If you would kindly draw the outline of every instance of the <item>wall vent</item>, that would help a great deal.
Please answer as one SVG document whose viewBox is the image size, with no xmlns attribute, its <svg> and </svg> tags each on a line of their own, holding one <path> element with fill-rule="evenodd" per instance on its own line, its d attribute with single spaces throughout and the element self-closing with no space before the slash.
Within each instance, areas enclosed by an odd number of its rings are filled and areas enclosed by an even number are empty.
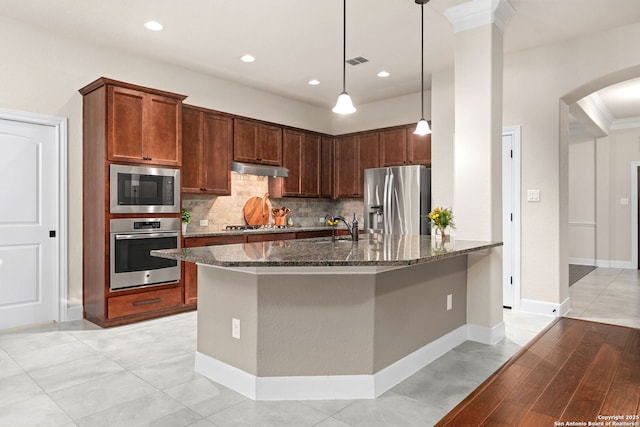
<svg viewBox="0 0 640 427">
<path fill-rule="evenodd" d="M 368 62 L 369 62 L 369 60 L 361 56 L 357 56 L 359 57 L 356 57 L 349 59 L 346 60 L 347 63 L 353 66 Z"/>
</svg>

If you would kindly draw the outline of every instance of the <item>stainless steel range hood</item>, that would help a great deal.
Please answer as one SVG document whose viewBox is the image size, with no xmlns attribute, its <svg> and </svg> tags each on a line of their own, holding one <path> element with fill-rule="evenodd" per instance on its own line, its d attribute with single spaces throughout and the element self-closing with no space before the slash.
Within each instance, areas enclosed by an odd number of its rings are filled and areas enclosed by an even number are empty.
<svg viewBox="0 0 640 427">
<path fill-rule="evenodd" d="M 288 177 L 288 169 L 281 167 L 265 165 L 260 165 L 237 162 L 231 162 L 231 171 L 237 172 L 243 174 L 255 175 L 259 176 L 278 177 Z"/>
</svg>

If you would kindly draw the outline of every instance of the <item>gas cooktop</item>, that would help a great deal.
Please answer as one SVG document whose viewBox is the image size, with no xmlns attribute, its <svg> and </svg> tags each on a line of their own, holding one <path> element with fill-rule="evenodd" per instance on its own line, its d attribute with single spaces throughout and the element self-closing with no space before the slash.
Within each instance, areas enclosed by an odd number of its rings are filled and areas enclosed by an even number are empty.
<svg viewBox="0 0 640 427">
<path fill-rule="evenodd" d="M 286 228 L 286 226 L 281 225 L 267 224 L 265 225 L 227 225 L 224 230 L 247 230 L 268 229 L 279 229 Z"/>
</svg>

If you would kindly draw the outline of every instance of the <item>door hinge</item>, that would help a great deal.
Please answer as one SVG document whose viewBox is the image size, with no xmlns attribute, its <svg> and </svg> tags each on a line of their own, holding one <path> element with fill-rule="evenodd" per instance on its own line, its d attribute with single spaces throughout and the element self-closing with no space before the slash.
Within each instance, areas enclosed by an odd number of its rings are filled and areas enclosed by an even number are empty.
<svg viewBox="0 0 640 427">
<path fill-rule="evenodd" d="M 510 157 L 513 158 L 513 150 L 510 150 Z"/>
<path fill-rule="evenodd" d="M 510 283 L 512 286 L 513 282 L 513 278 L 514 277 L 510 276 Z"/>
<path fill-rule="evenodd" d="M 56 237 L 56 231 L 54 230 L 50 230 L 49 233 L 49 237 L 53 238 Z"/>
<path fill-rule="evenodd" d="M 513 221 L 513 213 L 511 213 L 510 216 L 510 221 Z"/>
</svg>

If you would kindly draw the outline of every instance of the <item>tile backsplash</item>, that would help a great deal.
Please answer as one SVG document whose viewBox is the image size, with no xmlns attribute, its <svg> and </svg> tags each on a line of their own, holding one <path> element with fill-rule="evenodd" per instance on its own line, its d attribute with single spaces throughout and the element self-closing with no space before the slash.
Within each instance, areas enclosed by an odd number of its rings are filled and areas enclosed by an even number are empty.
<svg viewBox="0 0 640 427">
<path fill-rule="evenodd" d="M 191 212 L 192 221 L 188 226 L 188 232 L 202 232 L 223 230 L 227 225 L 238 225 L 245 224 L 243 213 L 243 207 L 248 199 L 255 196 L 262 197 L 268 192 L 268 177 L 262 177 L 250 175 L 243 175 L 231 172 L 231 196 L 217 196 L 190 194 L 183 195 L 182 205 Z M 350 221 L 355 212 L 359 221 L 363 223 L 363 199 L 345 199 L 335 200 L 315 198 L 269 198 L 269 207 L 286 207 L 292 210 L 290 216 L 295 226 L 313 227 L 324 225 L 318 220 L 328 214 L 335 215 L 343 215 Z M 208 226 L 200 227 L 200 220 L 208 220 Z M 270 215 L 269 222 L 273 224 L 273 219 Z"/>
</svg>

